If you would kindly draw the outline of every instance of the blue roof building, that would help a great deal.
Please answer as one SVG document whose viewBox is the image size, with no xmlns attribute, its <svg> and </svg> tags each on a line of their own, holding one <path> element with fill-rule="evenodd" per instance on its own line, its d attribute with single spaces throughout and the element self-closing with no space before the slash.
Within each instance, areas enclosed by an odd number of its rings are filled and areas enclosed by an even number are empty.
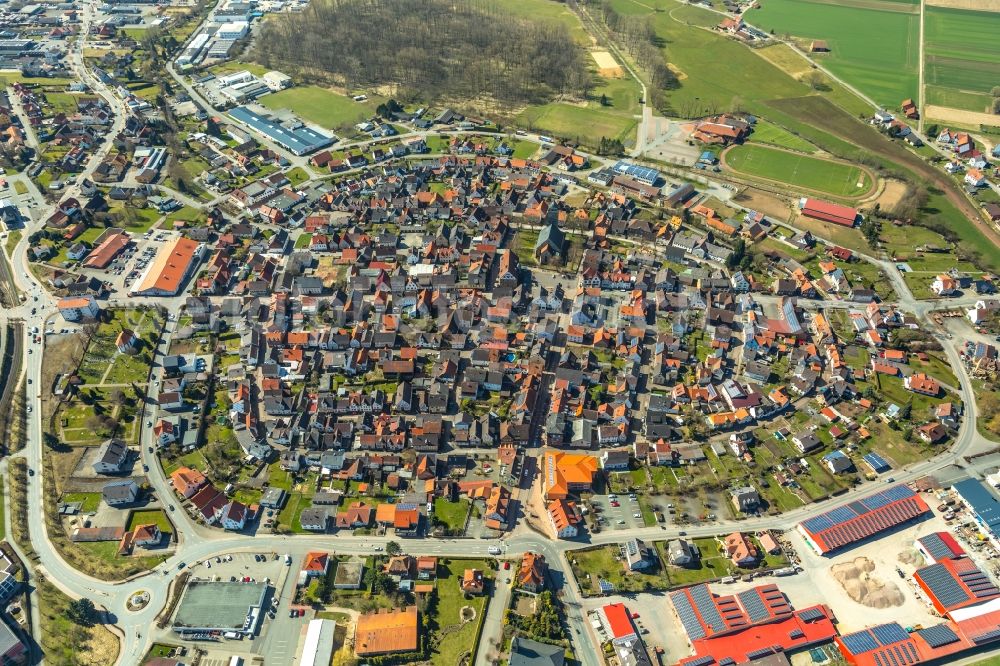
<svg viewBox="0 0 1000 666">
<path fill-rule="evenodd" d="M 236 120 L 245 124 L 266 138 L 298 156 L 310 153 L 332 144 L 333 138 L 316 131 L 302 124 L 290 127 L 280 123 L 275 119 L 254 112 L 245 107 L 237 107 L 229 111 L 229 116 Z"/>
<path fill-rule="evenodd" d="M 953 488 L 963 502 L 970 510 L 973 516 L 984 532 L 992 541 L 997 541 L 1000 534 L 1000 499 L 983 483 L 976 479 L 965 479 L 954 484 Z"/>
</svg>

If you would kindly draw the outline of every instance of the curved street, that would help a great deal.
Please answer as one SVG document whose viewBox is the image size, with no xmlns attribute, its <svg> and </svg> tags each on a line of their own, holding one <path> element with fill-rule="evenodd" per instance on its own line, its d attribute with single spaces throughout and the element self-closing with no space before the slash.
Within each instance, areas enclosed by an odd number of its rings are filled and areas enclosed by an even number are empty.
<svg viewBox="0 0 1000 666">
<path fill-rule="evenodd" d="M 128 582 L 107 582 L 84 575 L 63 559 L 48 537 L 44 511 L 43 425 L 41 408 L 29 412 L 27 442 L 22 455 L 35 474 L 28 482 L 28 515 L 38 517 L 30 526 L 31 543 L 39 558 L 38 572 L 73 598 L 87 597 L 106 609 L 122 637 L 118 664 L 140 664 L 152 641 L 150 628 L 167 602 L 171 584 L 179 569 L 221 554 L 242 551 L 271 551 L 300 557 L 313 548 L 348 554 L 370 554 L 391 539 L 385 537 L 344 535 L 304 536 L 239 535 L 195 524 L 183 509 L 170 514 L 179 538 L 175 554 L 154 570 Z M 523 523 L 503 540 L 506 556 L 513 557 L 527 551 L 540 551 L 565 582 L 563 596 L 575 641 L 590 632 L 580 604 L 581 595 L 566 561 L 566 551 L 586 545 L 618 542 L 631 536 L 655 541 L 677 537 L 680 531 L 676 526 L 640 528 L 596 534 L 583 541 L 554 541 L 532 532 Z M 905 482 L 954 466 L 965 467 L 965 457 L 997 446 L 980 435 L 975 425 L 978 415 L 972 383 L 947 332 L 935 330 L 959 381 L 960 396 L 968 410 L 953 445 L 939 456 L 895 472 L 896 481 Z M 57 315 L 56 301 L 31 270 L 27 256 L 29 234 L 41 228 L 55 207 L 36 208 L 36 218 L 27 224 L 24 236 L 11 253 L 13 281 L 26 298 L 22 304 L 2 312 L 2 320 L 24 320 L 27 331 L 36 326 L 43 331 L 48 320 Z M 721 521 L 683 529 L 691 536 L 708 536 L 732 530 L 776 529 L 785 530 L 854 496 L 872 492 L 875 484 L 863 484 L 845 495 L 799 508 L 777 517 L 762 517 L 739 521 Z M 864 256 L 864 260 L 880 265 L 898 294 L 897 307 L 924 320 L 936 309 L 951 309 L 972 304 L 976 299 L 966 298 L 935 302 L 916 301 L 896 267 L 890 262 Z M 460 539 L 442 540 L 430 538 L 403 544 L 409 553 L 448 556 L 486 556 L 493 541 Z M 171 501 L 173 492 L 155 454 L 148 452 L 153 433 L 143 427 L 140 442 L 142 462 L 149 466 L 150 484 L 163 503 Z M 22 376 L 30 380 L 28 401 L 35 399 L 42 384 L 43 345 L 31 344 L 29 339 L 23 355 Z M 75 42 L 70 59 L 75 73 L 115 108 L 121 107 L 113 92 L 89 73 L 81 58 L 86 39 Z M 88 177 L 110 148 L 111 140 L 123 126 L 124 116 L 119 112 L 103 146 L 94 152 L 78 181 Z M 159 380 L 162 370 L 156 360 L 166 351 L 177 321 L 169 321 L 154 361 L 153 379 Z M 151 602 L 143 609 L 134 613 L 125 606 L 130 595 L 139 589 L 150 592 Z M 183 294 L 173 299 L 126 299 L 129 305 L 140 303 L 160 305 L 175 311 L 184 300 Z M 600 662 L 594 650 L 581 649 L 577 652 L 586 666 L 597 666 Z M 849 307 L 848 302 L 802 302 L 804 307 Z M 85 5 L 82 35 L 87 34 L 94 12 L 90 4 Z M 188 83 L 168 68 L 174 79 L 196 99 L 202 99 Z M 148 401 L 140 423 L 153 420 L 155 407 Z M 76 184 L 65 193 L 63 198 L 80 194 Z M 107 305 L 125 304 L 125 299 L 112 299 Z M 291 159 L 292 165 L 301 165 L 305 159 Z"/>
</svg>

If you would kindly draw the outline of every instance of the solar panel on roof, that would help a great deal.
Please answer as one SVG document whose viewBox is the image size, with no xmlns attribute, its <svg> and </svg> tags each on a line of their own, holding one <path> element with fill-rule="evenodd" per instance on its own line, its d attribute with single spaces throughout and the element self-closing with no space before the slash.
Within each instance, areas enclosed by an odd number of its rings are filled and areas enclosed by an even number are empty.
<svg viewBox="0 0 1000 666">
<path fill-rule="evenodd" d="M 788 633 L 791 639 L 796 639 L 804 637 L 804 633 L 801 629 L 797 628 Z"/>
<path fill-rule="evenodd" d="M 855 655 L 865 653 L 877 649 L 879 645 L 868 630 L 865 630 L 851 634 L 844 635 L 841 639 L 844 645 L 850 653 Z"/>
<path fill-rule="evenodd" d="M 809 622 L 825 617 L 824 613 L 820 609 L 816 608 L 809 608 L 799 613 L 799 618 L 805 622 Z"/>
<path fill-rule="evenodd" d="M 610 582 L 605 579 L 599 579 L 598 584 L 599 588 L 602 593 L 607 593 L 615 591 L 615 587 L 613 583 Z"/>
<path fill-rule="evenodd" d="M 863 459 L 877 472 L 885 471 L 891 468 L 885 459 L 875 452 L 871 452 L 863 456 Z"/>
<path fill-rule="evenodd" d="M 691 661 L 687 662 L 688 666 L 706 666 L 715 662 L 715 658 L 709 655 L 705 655 Z"/>
<path fill-rule="evenodd" d="M 751 621 L 757 623 L 770 618 L 771 614 L 762 602 L 755 590 L 747 590 L 738 595 L 741 603 L 746 611 Z"/>
<path fill-rule="evenodd" d="M 969 600 L 969 594 L 961 586 L 951 573 L 943 564 L 937 563 L 920 569 L 916 572 L 930 591 L 944 608 L 952 608 Z"/>
<path fill-rule="evenodd" d="M 902 641 L 909 639 L 908 633 L 896 622 L 877 626 L 870 628 L 876 638 L 884 647 Z"/>
<path fill-rule="evenodd" d="M 919 542 L 924 549 L 933 559 L 938 560 L 952 556 L 952 550 L 937 533 L 933 533 L 920 539 Z"/>
<path fill-rule="evenodd" d="M 690 639 L 694 640 L 705 638 L 707 634 L 698 619 L 698 617 L 687 595 L 683 592 L 679 592 L 671 595 L 671 600 L 685 629 L 688 634 Z"/>
<path fill-rule="evenodd" d="M 726 657 L 719 661 L 719 666 L 731 666 L 736 663 L 733 657 Z"/>
<path fill-rule="evenodd" d="M 1000 629 L 994 629 L 975 636 L 971 640 L 978 645 L 995 640 L 1000 639 Z"/>
<path fill-rule="evenodd" d="M 725 625 L 713 600 L 707 585 L 702 584 L 689 590 L 692 599 L 701 617 L 703 622 L 711 628 L 713 632 L 719 632 L 725 630 Z"/>
<path fill-rule="evenodd" d="M 766 656 L 774 653 L 774 651 L 771 647 L 754 650 L 746 654 L 748 660 L 756 659 L 760 657 Z"/>
<path fill-rule="evenodd" d="M 857 515 L 860 515 L 868 512 L 868 508 L 863 504 L 859 501 L 854 501 L 846 505 L 849 509 Z"/>
<path fill-rule="evenodd" d="M 932 648 L 936 648 L 956 642 L 960 639 L 951 627 L 945 624 L 940 624 L 920 630 L 917 632 Z"/>
</svg>

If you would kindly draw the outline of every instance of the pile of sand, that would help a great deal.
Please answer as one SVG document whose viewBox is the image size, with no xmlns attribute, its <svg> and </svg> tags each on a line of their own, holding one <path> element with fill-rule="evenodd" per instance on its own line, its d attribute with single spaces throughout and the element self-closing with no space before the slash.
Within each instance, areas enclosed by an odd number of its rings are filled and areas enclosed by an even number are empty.
<svg viewBox="0 0 1000 666">
<path fill-rule="evenodd" d="M 892 582 L 888 583 L 870 574 L 875 570 L 875 563 L 864 557 L 857 557 L 853 561 L 831 566 L 830 572 L 853 601 L 869 607 L 882 609 L 902 605 L 905 599 L 901 591 Z"/>
<path fill-rule="evenodd" d="M 924 558 L 914 549 L 905 549 L 898 554 L 898 561 L 905 564 L 916 566 L 922 564 Z"/>
</svg>

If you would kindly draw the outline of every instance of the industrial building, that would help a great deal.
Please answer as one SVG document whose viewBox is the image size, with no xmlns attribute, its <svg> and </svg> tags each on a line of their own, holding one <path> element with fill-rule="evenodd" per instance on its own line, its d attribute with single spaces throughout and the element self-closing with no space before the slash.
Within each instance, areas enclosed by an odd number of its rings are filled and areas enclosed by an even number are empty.
<svg viewBox="0 0 1000 666">
<path fill-rule="evenodd" d="M 192 638 L 212 632 L 233 632 L 244 635 L 252 635 L 256 630 L 264 613 L 264 605 L 269 586 L 264 583 L 250 583 L 223 581 L 192 580 L 186 587 L 178 604 L 173 623 L 174 631 L 184 637 Z"/>
<path fill-rule="evenodd" d="M 983 533 L 996 547 L 1000 547 L 1000 499 L 981 481 L 974 479 L 965 479 L 954 484 L 953 489 L 958 497 L 968 509 Z"/>
<path fill-rule="evenodd" d="M 177 294 L 197 263 L 197 258 L 199 243 L 193 240 L 181 237 L 163 246 L 150 264 L 139 286 L 129 295 L 148 296 L 172 296 Z"/>
<path fill-rule="evenodd" d="M 945 663 L 956 660 L 958 654 L 1000 641 L 1000 611 L 954 622 L 947 622 L 909 632 L 896 622 L 876 626 L 837 637 L 835 641 L 846 661 L 854 666 L 912 666 L 927 662 Z"/>
<path fill-rule="evenodd" d="M 302 651 L 298 663 L 302 666 L 325 666 L 331 663 L 334 644 L 334 632 L 337 624 L 331 620 L 321 619 L 313 619 L 308 624 Z"/>
<path fill-rule="evenodd" d="M 858 211 L 850 207 L 810 198 L 802 198 L 800 202 L 800 208 L 803 215 L 811 218 L 834 223 L 843 226 L 854 227 L 858 216 Z"/>
<path fill-rule="evenodd" d="M 247 125 L 263 136 L 296 155 L 302 155 L 310 153 L 332 144 L 333 138 L 310 128 L 300 122 L 289 127 L 272 118 L 254 112 L 244 107 L 237 107 L 228 112 L 232 118 Z"/>
<path fill-rule="evenodd" d="M 949 532 L 935 532 L 915 540 L 915 547 L 930 565 L 940 561 L 964 556 L 965 552 Z"/>
<path fill-rule="evenodd" d="M 935 609 L 943 616 L 952 617 L 951 612 L 982 606 L 989 608 L 988 602 L 1000 598 L 1000 590 L 985 573 L 978 568 L 973 560 L 965 557 L 942 560 L 919 569 L 914 574 L 914 579 L 929 598 Z"/>
<path fill-rule="evenodd" d="M 797 528 L 809 546 L 822 555 L 856 543 L 929 513 L 929 508 L 923 499 L 906 485 L 897 485 L 869 496 L 835 508 L 800 523 Z"/>
<path fill-rule="evenodd" d="M 700 584 L 670 593 L 670 601 L 696 654 L 679 661 L 683 666 L 703 666 L 709 664 L 743 663 L 769 655 L 810 646 L 830 641 L 836 634 L 832 612 L 823 604 L 796 611 L 778 587 L 773 584 L 754 587 L 734 595 L 720 596 L 713 594 L 707 584 Z"/>
</svg>

